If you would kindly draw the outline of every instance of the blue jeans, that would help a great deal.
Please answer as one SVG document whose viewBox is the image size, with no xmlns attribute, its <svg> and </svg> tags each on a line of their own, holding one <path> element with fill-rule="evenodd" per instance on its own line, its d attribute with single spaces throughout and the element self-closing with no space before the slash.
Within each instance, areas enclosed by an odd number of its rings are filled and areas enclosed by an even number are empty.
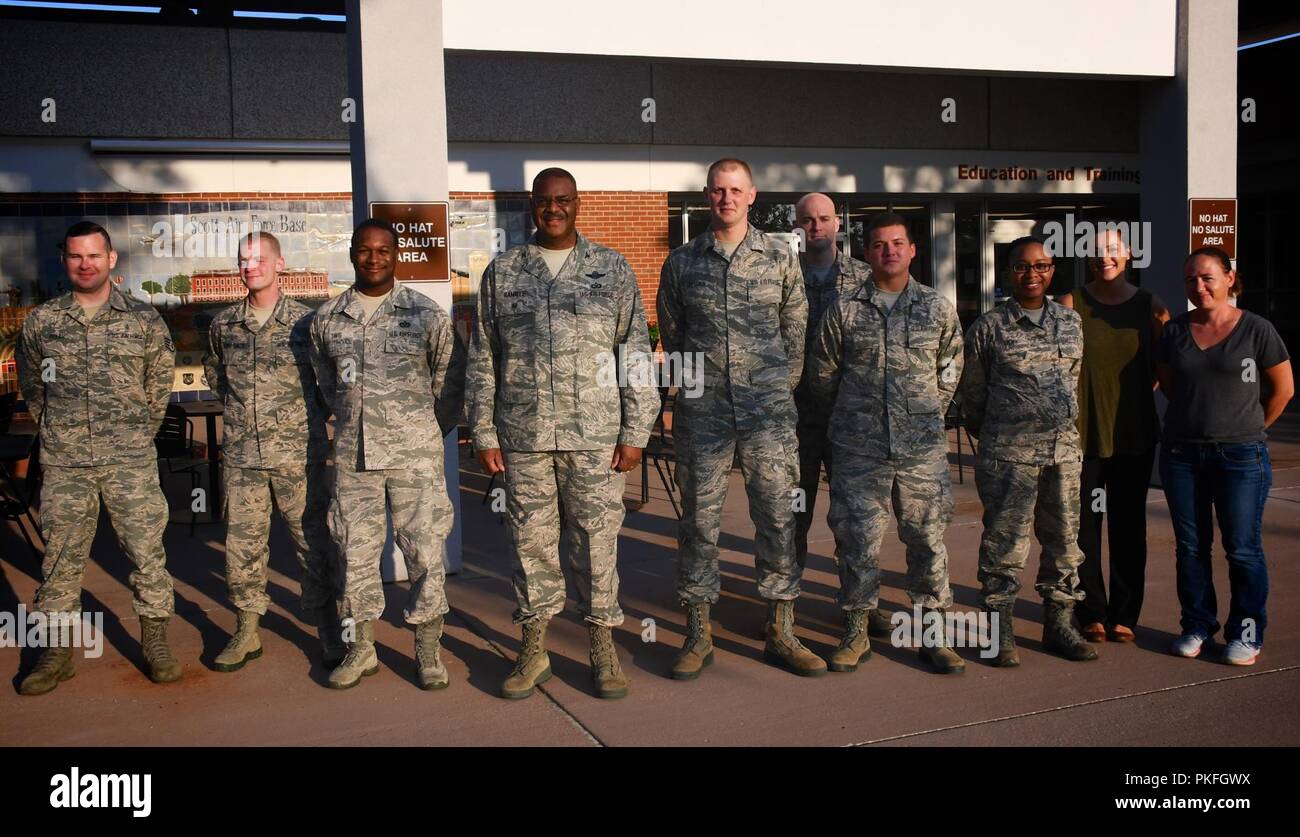
<svg viewBox="0 0 1300 837">
<path fill-rule="evenodd" d="M 1218 631 L 1217 602 L 1212 576 L 1211 549 L 1213 538 L 1213 515 L 1217 516 L 1227 560 L 1231 599 L 1225 641 L 1242 640 L 1261 647 L 1265 629 L 1268 580 L 1261 534 L 1263 508 L 1273 479 L 1268 449 L 1263 441 L 1240 444 L 1165 444 L 1160 453 L 1160 471 L 1176 537 L 1177 589 L 1181 607 L 1181 626 L 1184 633 L 1198 633 L 1210 638 Z"/>
</svg>

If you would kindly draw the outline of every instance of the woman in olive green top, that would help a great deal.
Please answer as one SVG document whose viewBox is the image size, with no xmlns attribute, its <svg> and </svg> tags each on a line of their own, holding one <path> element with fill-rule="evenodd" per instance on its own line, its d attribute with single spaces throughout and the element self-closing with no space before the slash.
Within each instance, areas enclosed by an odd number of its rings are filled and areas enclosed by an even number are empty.
<svg viewBox="0 0 1300 837">
<path fill-rule="evenodd" d="M 1091 281 L 1059 301 L 1081 314 L 1085 346 L 1078 393 L 1080 439 L 1083 451 L 1079 545 L 1085 559 L 1078 572 L 1085 597 L 1075 608 L 1085 636 L 1091 641 L 1132 642 L 1143 599 L 1146 558 L 1146 496 L 1160 431 L 1153 398 L 1155 383 L 1154 349 L 1169 312 L 1156 296 L 1127 282 L 1126 273 L 1130 254 L 1118 231 L 1104 230 L 1097 237 L 1097 256 L 1088 260 Z M 1101 563 L 1103 515 L 1107 522 L 1110 562 L 1110 595 L 1108 601 Z"/>
</svg>

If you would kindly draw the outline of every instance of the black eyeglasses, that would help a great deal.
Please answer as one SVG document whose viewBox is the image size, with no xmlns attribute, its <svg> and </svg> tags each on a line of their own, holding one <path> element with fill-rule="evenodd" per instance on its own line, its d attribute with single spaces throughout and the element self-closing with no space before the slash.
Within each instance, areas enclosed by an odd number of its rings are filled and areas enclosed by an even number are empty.
<svg viewBox="0 0 1300 837">
<path fill-rule="evenodd" d="M 1039 262 L 1031 264 L 1024 262 L 1016 262 L 1010 266 L 1014 274 L 1023 275 L 1031 270 L 1036 274 L 1042 275 L 1049 272 L 1054 268 L 1054 264 L 1050 262 Z"/>
</svg>

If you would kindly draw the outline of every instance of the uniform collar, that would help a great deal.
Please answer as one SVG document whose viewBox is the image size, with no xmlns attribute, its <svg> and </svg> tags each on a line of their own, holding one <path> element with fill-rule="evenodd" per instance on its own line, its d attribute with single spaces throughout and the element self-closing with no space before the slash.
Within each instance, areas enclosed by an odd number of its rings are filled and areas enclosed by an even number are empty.
<svg viewBox="0 0 1300 837">
<path fill-rule="evenodd" d="M 52 306 L 67 313 L 79 322 L 85 324 L 84 309 L 76 302 L 74 294 L 70 291 L 52 301 Z M 125 296 L 117 285 L 110 280 L 110 293 L 103 306 L 122 312 L 129 310 L 129 304 Z"/>
<path fill-rule="evenodd" d="M 290 324 L 291 318 L 287 309 L 288 296 L 282 288 L 280 294 L 268 320 L 273 319 L 283 324 Z M 245 322 L 251 318 L 251 297 L 246 297 L 240 302 L 233 319 L 238 322 Z"/>
<path fill-rule="evenodd" d="M 552 277 L 546 264 L 539 251 L 541 247 L 536 243 L 535 236 L 530 239 L 525 249 L 524 261 L 521 267 L 522 271 L 532 275 L 542 282 L 548 282 L 581 271 L 585 259 L 590 248 L 590 242 L 580 233 L 576 233 L 577 237 L 572 255 L 561 269 L 559 274 Z"/>
<path fill-rule="evenodd" d="M 358 322 L 365 322 L 365 313 L 359 298 L 361 294 L 354 285 L 344 292 L 348 299 L 343 303 L 342 311 Z M 400 281 L 395 283 L 393 288 L 385 302 L 390 302 L 396 308 L 409 308 L 414 306 L 409 294 L 414 292 L 405 288 Z M 382 310 L 383 303 L 379 306 Z"/>
<path fill-rule="evenodd" d="M 868 280 L 863 282 L 856 294 L 855 298 L 869 302 L 882 308 L 886 308 L 883 294 L 873 281 L 869 281 L 870 274 L 868 272 Z M 894 304 L 894 309 L 909 306 L 920 294 L 920 284 L 909 274 L 908 281 L 900 295 Z"/>
<path fill-rule="evenodd" d="M 1005 304 L 1006 315 L 1009 321 L 1016 324 L 1022 320 L 1028 320 L 1029 316 L 1025 310 L 1013 296 Z M 1052 308 L 1052 301 L 1049 299 L 1044 299 L 1044 316 L 1042 325 L 1045 329 L 1049 317 L 1055 319 L 1056 315 Z M 1033 324 L 1032 320 L 1029 321 Z"/>
<path fill-rule="evenodd" d="M 748 224 L 745 236 L 738 242 L 736 250 L 732 254 L 732 259 L 743 249 L 759 251 L 763 251 L 764 247 L 762 233 L 752 224 Z M 716 252 L 720 257 L 727 258 L 712 228 L 699 237 L 698 252 L 702 253 L 710 251 Z"/>
<path fill-rule="evenodd" d="M 827 282 L 846 279 L 869 278 L 871 274 L 869 267 L 859 278 L 859 271 L 858 262 L 837 246 L 835 259 L 830 266 L 831 272 L 827 278 Z M 800 253 L 799 258 L 802 274 L 806 281 L 809 276 L 810 267 L 806 254 Z"/>
</svg>

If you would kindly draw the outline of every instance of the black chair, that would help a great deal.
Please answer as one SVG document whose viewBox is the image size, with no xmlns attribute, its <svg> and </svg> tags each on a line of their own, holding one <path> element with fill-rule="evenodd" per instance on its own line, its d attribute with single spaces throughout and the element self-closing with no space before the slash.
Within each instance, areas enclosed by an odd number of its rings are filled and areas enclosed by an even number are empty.
<svg viewBox="0 0 1300 837">
<path fill-rule="evenodd" d="M 159 461 L 164 463 L 168 475 L 189 475 L 191 488 L 189 497 L 193 498 L 193 492 L 201 486 L 200 469 L 208 464 L 207 460 L 197 456 L 192 427 L 184 413 L 170 405 L 154 441 Z M 191 501 L 190 510 L 190 535 L 194 536 L 197 516 Z M 160 471 L 160 487 L 166 488 Z"/>
<path fill-rule="evenodd" d="M 24 517 L 31 528 L 31 532 L 43 547 L 45 543 L 40 530 L 31 512 L 31 501 L 34 494 L 35 475 L 38 469 L 36 462 L 36 434 L 10 434 L 9 430 L 17 402 L 17 392 L 0 394 L 0 518 L 15 521 L 36 558 L 40 561 L 42 553 L 37 547 L 32 535 L 24 524 Z M 20 484 L 11 472 L 8 462 L 29 459 L 27 475 Z"/>
<path fill-rule="evenodd" d="M 666 429 L 664 421 L 665 413 L 672 413 L 675 402 L 676 395 L 667 388 L 661 389 L 661 408 L 643 455 L 642 468 L 642 505 L 649 502 L 649 491 L 648 463 L 653 463 L 677 518 L 681 520 L 682 514 L 673 482 L 673 467 L 676 463 L 674 443 L 672 437 Z"/>
<path fill-rule="evenodd" d="M 962 435 L 965 433 L 968 446 L 973 456 L 976 452 L 976 446 L 973 439 L 965 428 L 963 422 L 961 406 L 954 401 L 945 417 L 945 430 L 955 430 L 957 443 L 957 462 L 959 474 L 959 484 L 964 484 Z"/>
</svg>

